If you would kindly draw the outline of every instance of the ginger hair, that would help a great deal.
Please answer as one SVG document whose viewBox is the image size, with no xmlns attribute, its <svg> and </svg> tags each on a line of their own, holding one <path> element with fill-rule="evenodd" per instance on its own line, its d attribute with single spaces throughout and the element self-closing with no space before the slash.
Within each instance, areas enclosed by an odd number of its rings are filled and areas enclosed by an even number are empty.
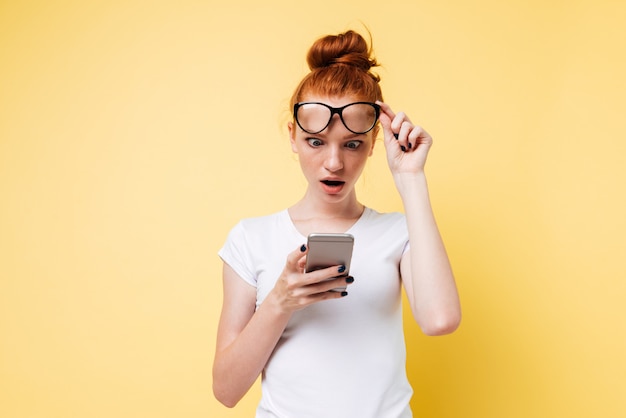
<svg viewBox="0 0 626 418">
<path fill-rule="evenodd" d="M 307 62 L 311 71 L 303 78 L 292 96 L 290 103 L 291 107 L 309 94 L 331 97 L 335 97 L 347 95 L 353 96 L 359 100 L 370 101 L 383 100 L 379 76 L 370 70 L 379 65 L 373 55 L 372 48 L 362 36 L 355 31 L 349 30 L 337 35 L 327 35 L 316 40 L 308 51 Z"/>
</svg>

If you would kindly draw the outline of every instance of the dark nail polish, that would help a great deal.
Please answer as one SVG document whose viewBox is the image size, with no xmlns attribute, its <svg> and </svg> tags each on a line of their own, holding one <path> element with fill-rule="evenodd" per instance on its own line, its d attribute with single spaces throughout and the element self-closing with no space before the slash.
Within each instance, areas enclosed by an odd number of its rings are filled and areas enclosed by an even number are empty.
<svg viewBox="0 0 626 418">
<path fill-rule="evenodd" d="M 305 252 L 306 250 L 306 245 L 303 244 L 300 248 L 301 253 L 302 252 Z"/>
<path fill-rule="evenodd" d="M 412 145 L 409 141 L 408 146 L 408 148 L 411 149 L 412 147 Z"/>
<path fill-rule="evenodd" d="M 348 276 L 348 278 L 347 276 L 345 280 L 346 282 L 347 283 L 352 283 L 354 282 L 354 278 L 352 276 Z"/>
<path fill-rule="evenodd" d="M 348 295 L 348 292 L 344 291 L 342 291 L 341 294 L 342 297 L 344 297 Z"/>
<path fill-rule="evenodd" d="M 407 151 L 406 147 L 402 145 L 401 148 L 402 151 L 405 152 Z"/>
<path fill-rule="evenodd" d="M 338 271 L 339 273 L 343 273 L 346 269 L 347 268 L 343 265 L 341 265 L 340 267 L 339 265 Z"/>
<path fill-rule="evenodd" d="M 396 140 L 399 138 L 399 134 L 397 133 L 393 133 L 394 136 Z"/>
</svg>

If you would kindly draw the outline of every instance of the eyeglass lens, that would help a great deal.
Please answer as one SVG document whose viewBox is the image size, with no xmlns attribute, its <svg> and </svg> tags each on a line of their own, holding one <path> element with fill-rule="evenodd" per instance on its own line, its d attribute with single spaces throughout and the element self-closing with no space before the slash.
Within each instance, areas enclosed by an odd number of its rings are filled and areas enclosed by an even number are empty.
<svg viewBox="0 0 626 418">
<path fill-rule="evenodd" d="M 372 129 L 377 120 L 377 110 L 375 106 L 369 103 L 353 103 L 341 108 L 338 112 L 345 127 L 352 132 L 360 134 L 365 133 Z M 303 103 L 296 109 L 296 119 L 300 127 L 305 131 L 313 134 L 318 133 L 325 129 L 330 123 L 333 113 L 330 107 L 320 103 Z"/>
</svg>

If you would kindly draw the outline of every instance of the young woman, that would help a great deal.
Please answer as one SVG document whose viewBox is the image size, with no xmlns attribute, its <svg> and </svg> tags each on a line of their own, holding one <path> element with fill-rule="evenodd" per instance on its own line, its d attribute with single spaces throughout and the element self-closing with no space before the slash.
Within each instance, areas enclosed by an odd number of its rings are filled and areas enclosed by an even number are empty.
<svg viewBox="0 0 626 418">
<path fill-rule="evenodd" d="M 262 372 L 262 396 L 256 417 L 303 418 L 395 418 L 412 416 L 409 404 L 412 393 L 405 371 L 406 356 L 402 322 L 401 289 L 403 285 L 415 320 L 426 335 L 442 335 L 456 330 L 462 316 L 454 276 L 430 206 L 424 167 L 433 138 L 401 112 L 395 113 L 383 100 L 378 77 L 369 70 L 377 64 L 365 39 L 351 30 L 338 35 L 322 37 L 313 44 L 306 57 L 311 71 L 301 82 L 292 96 L 293 121 L 288 124 L 291 148 L 298 156 L 308 186 L 302 199 L 289 208 L 272 215 L 242 220 L 233 228 L 219 254 L 224 263 L 223 277 L 224 293 L 213 372 L 213 393 L 225 406 L 234 407 Z M 389 166 L 405 212 L 382 214 L 358 202 L 354 187 L 375 145 L 381 126 Z M 307 235 L 314 232 L 347 232 L 356 237 L 349 276 L 341 276 L 343 265 L 305 273 Z M 341 286 L 348 286 L 345 292 L 330 291 Z"/>
</svg>

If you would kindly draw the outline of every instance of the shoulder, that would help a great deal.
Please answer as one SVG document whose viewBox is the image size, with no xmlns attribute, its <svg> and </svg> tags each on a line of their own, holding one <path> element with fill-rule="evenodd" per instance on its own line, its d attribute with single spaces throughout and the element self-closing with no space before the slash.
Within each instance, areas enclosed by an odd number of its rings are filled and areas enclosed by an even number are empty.
<svg viewBox="0 0 626 418">
<path fill-rule="evenodd" d="M 355 233 L 355 242 L 366 247 L 365 251 L 373 257 L 387 257 L 397 263 L 406 247 L 409 239 L 405 215 L 399 212 L 379 212 L 373 209 L 367 209 L 364 218 L 363 223 L 353 230 Z"/>
<path fill-rule="evenodd" d="M 252 232 L 257 231 L 264 231 L 268 229 L 273 229 L 280 225 L 285 223 L 285 216 L 287 216 L 286 209 L 278 212 L 267 215 L 256 217 L 252 217 L 241 219 L 234 228 L 239 228 L 248 231 Z"/>
<path fill-rule="evenodd" d="M 238 221 L 231 229 L 228 235 L 229 240 L 246 240 L 254 239 L 254 237 L 266 237 L 270 234 L 274 235 L 283 228 L 285 228 L 287 224 L 286 220 L 288 215 L 285 209 L 282 211 L 263 216 L 244 218 Z"/>
<path fill-rule="evenodd" d="M 399 212 L 391 212 L 383 213 L 370 208 L 366 208 L 366 212 L 364 213 L 362 227 L 357 229 L 359 232 L 366 235 L 371 238 L 377 237 L 384 237 L 403 240 L 408 238 L 408 232 L 406 224 L 406 219 L 404 214 Z"/>
<path fill-rule="evenodd" d="M 374 209 L 370 208 L 366 208 L 366 219 L 368 223 L 380 226 L 406 226 L 406 218 L 404 214 L 400 212 L 379 212 Z"/>
<path fill-rule="evenodd" d="M 281 230 L 285 228 L 284 216 L 286 216 L 286 210 L 269 215 L 242 219 L 235 224 L 230 230 L 222 247 L 218 253 L 225 261 L 235 267 L 235 262 L 247 263 L 248 266 L 253 265 L 253 261 L 254 253 L 265 247 L 269 241 L 276 239 L 272 237 L 281 236 Z M 235 268 L 242 277 L 245 277 L 240 271 Z"/>
</svg>

